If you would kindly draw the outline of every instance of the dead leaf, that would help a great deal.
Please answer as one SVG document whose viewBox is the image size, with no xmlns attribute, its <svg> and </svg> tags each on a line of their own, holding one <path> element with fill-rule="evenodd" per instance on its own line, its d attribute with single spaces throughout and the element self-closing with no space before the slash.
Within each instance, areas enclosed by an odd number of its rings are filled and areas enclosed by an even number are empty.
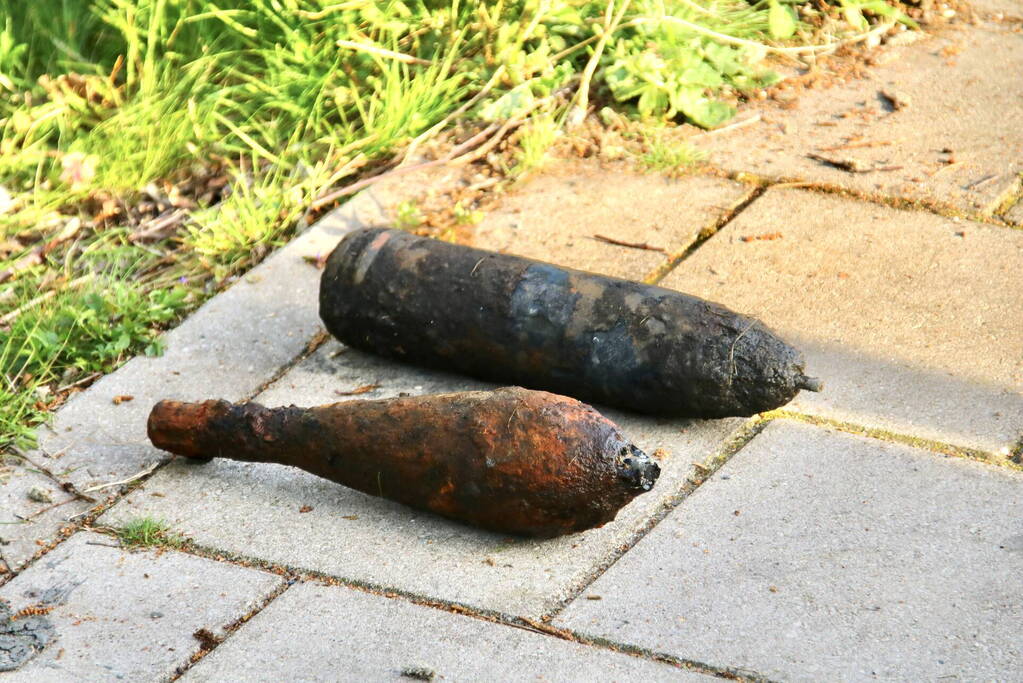
<svg viewBox="0 0 1023 683">
<path fill-rule="evenodd" d="M 351 396 L 364 394 L 382 387 L 380 384 L 368 384 L 349 391 L 344 391 L 336 390 L 335 394 L 339 396 Z"/>
<path fill-rule="evenodd" d="M 858 159 L 851 157 L 831 157 L 812 153 L 806 156 L 812 159 L 842 170 L 853 173 L 865 173 L 874 170 L 873 167 Z"/>
<path fill-rule="evenodd" d="M 765 233 L 758 235 L 743 236 L 739 239 L 744 242 L 763 241 L 771 241 L 783 238 L 782 232 L 772 232 L 770 233 Z"/>
<path fill-rule="evenodd" d="M 308 505 L 304 505 L 299 508 L 299 513 L 307 513 L 313 510 L 314 509 L 312 506 Z"/>
<path fill-rule="evenodd" d="M 318 254 L 314 256 L 305 255 L 301 258 L 306 262 L 320 270 L 324 269 L 328 254 Z"/>
<path fill-rule="evenodd" d="M 880 93 L 884 99 L 886 99 L 892 108 L 897 111 L 908 108 L 912 103 L 911 98 L 906 94 L 898 90 L 892 89 L 882 89 Z"/>
<path fill-rule="evenodd" d="M 166 211 L 144 224 L 129 236 L 133 242 L 147 242 L 163 240 L 173 235 L 185 221 L 188 215 L 185 211 L 178 209 Z"/>
</svg>

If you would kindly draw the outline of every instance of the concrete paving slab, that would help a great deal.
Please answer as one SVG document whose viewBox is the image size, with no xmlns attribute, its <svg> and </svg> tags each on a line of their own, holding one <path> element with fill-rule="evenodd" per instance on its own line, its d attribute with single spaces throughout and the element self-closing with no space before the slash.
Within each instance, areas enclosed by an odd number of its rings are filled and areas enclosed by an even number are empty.
<svg viewBox="0 0 1023 683">
<path fill-rule="evenodd" d="M 187 673 L 182 681 L 244 680 L 249 681 L 309 681 L 336 678 L 365 681 L 410 680 L 409 672 L 419 670 L 424 678 L 432 671 L 436 680 L 453 681 L 495 680 L 510 681 L 627 681 L 708 681 L 713 678 L 669 665 L 587 646 L 536 633 L 345 588 L 300 583 L 287 591 Z"/>
<path fill-rule="evenodd" d="M 1019 0 L 971 0 L 970 6 L 984 18 L 1000 20 L 1008 18 L 1023 19 L 1023 1 Z"/>
<path fill-rule="evenodd" d="M 786 680 L 937 680 L 941 679 L 1004 680 L 1018 677 L 1023 661 L 1018 634 L 1023 614 L 1023 475 L 995 467 L 800 424 L 774 421 L 585 592 L 602 600 L 574 600 L 555 621 L 556 625 L 714 665 L 745 667 L 770 678 Z"/>
<path fill-rule="evenodd" d="M 703 460 L 742 421 L 730 420 L 700 422 L 657 420 L 605 411 L 646 452 L 665 449 L 661 476 L 653 491 L 640 496 L 620 512 L 616 521 L 600 529 L 547 541 L 515 539 L 475 529 L 334 484 L 289 467 L 216 460 L 206 465 L 174 462 L 108 512 L 101 522 L 116 525 L 136 515 L 160 516 L 201 545 L 367 584 L 503 613 L 539 617 L 565 600 L 644 525 L 679 488 L 692 469 L 691 462 Z M 404 391 L 414 395 L 483 388 L 458 377 L 406 367 L 328 342 L 256 399 L 267 405 L 315 405 L 349 399 L 337 394 L 371 384 L 381 386 L 362 398 L 384 398 Z"/>
<path fill-rule="evenodd" d="M 13 571 L 39 550 L 39 543 L 48 545 L 68 516 L 86 507 L 86 503 L 75 503 L 74 496 L 64 491 L 50 478 L 25 465 L 11 466 L 11 471 L 0 486 L 0 563 L 0 581 L 8 571 Z"/>
<path fill-rule="evenodd" d="M 840 86 L 804 92 L 785 111 L 773 104 L 755 105 L 739 116 L 762 115 L 762 121 L 724 135 L 706 138 L 697 145 L 711 152 L 711 162 L 733 172 L 752 172 L 770 177 L 830 184 L 867 193 L 930 201 L 971 213 L 989 214 L 1018 186 L 1023 159 L 1023 78 L 1005 78 L 1005 74 L 1023 72 L 1023 36 L 1009 31 L 964 27 L 944 32 L 942 37 L 888 49 L 877 57 L 883 64 L 871 69 L 869 77 Z M 861 167 L 858 173 L 843 170 L 809 155 L 850 160 Z M 897 110 L 883 92 L 899 97 L 908 105 Z"/>
<path fill-rule="evenodd" d="M 41 606 L 55 633 L 55 639 L 13 673 L 6 674 L 4 681 L 90 681 L 109 680 L 150 681 L 172 676 L 178 668 L 187 665 L 200 644 L 192 634 L 204 628 L 216 637 L 223 637 L 225 628 L 261 604 L 283 582 L 279 576 L 174 552 L 131 552 L 106 546 L 117 542 L 106 536 L 83 532 L 75 535 L 0 589 L 0 599 L 9 602 L 13 611 Z"/>
<path fill-rule="evenodd" d="M 666 277 L 662 285 L 714 300 L 760 319 L 805 352 L 808 371 L 825 382 L 819 394 L 802 392 L 789 408 L 846 421 L 994 452 L 1013 447 L 1023 432 L 1023 302 L 1023 232 L 942 218 L 924 212 L 901 211 L 829 195 L 786 189 L 768 191 Z M 742 240 L 779 232 L 782 238 Z"/>
<path fill-rule="evenodd" d="M 641 174 L 624 163 L 602 164 L 594 160 L 562 160 L 550 165 L 515 189 L 473 231 L 474 246 L 544 260 L 556 260 L 563 265 L 592 272 L 638 280 L 665 263 L 667 254 L 682 249 L 694 240 L 702 229 L 713 225 L 749 194 L 749 188 L 738 183 L 705 176 L 666 177 L 660 174 Z M 596 236 L 663 249 L 662 252 L 613 245 L 600 240 Z"/>
</svg>

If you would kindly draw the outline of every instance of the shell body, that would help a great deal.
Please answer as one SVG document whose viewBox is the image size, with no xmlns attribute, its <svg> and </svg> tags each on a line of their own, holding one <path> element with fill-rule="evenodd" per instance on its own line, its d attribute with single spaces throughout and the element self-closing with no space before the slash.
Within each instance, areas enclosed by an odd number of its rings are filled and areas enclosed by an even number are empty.
<svg viewBox="0 0 1023 683">
<path fill-rule="evenodd" d="M 403 361 L 459 372 L 490 381 L 556 392 L 583 400 L 645 413 L 687 417 L 748 416 L 784 405 L 801 389 L 819 390 L 820 383 L 803 375 L 803 356 L 760 322 L 703 299 L 658 287 L 564 268 L 524 258 L 455 245 L 388 229 L 365 229 L 350 234 L 333 250 L 321 279 L 320 314 L 328 330 L 345 344 Z"/>
<path fill-rule="evenodd" d="M 163 400 L 154 407 L 148 422 L 150 440 L 159 448 L 194 459 L 220 456 L 237 460 L 291 465 L 371 495 L 376 495 L 494 531 L 546 538 L 600 526 L 613 519 L 620 508 L 655 484 L 660 468 L 620 434 L 616 426 L 589 406 L 563 396 L 517 388 L 489 391 L 365 401 L 350 401 L 311 408 L 266 408 L 257 404 L 232 404 L 221 400 L 190 404 Z"/>
</svg>

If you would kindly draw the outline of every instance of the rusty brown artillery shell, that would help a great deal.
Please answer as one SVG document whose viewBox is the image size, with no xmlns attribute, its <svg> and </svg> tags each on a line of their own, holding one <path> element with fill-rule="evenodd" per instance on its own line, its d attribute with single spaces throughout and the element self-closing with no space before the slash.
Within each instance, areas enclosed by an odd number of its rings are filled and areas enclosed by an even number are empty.
<svg viewBox="0 0 1023 683">
<path fill-rule="evenodd" d="M 711 302 L 660 287 L 568 269 L 528 259 L 451 244 L 388 229 L 364 229 L 349 234 L 330 255 L 320 285 L 320 314 L 328 330 L 345 344 L 400 360 L 463 373 L 496 382 L 547 390 L 585 400 L 641 412 L 686 417 L 746 416 L 773 409 L 790 401 L 800 389 L 820 390 L 821 382 L 804 374 L 802 355 L 758 321 Z"/>
<path fill-rule="evenodd" d="M 252 403 L 159 401 L 147 421 L 149 437 L 156 447 L 191 458 L 223 457 L 243 461 L 287 464 L 361 491 L 498 532 L 547 537 L 576 532 L 603 525 L 637 495 L 651 488 L 659 475 L 659 466 L 620 434 L 616 426 L 591 407 L 568 397 L 514 387 L 495 390 L 366 401 L 356 400 L 310 408 L 288 407 L 271 409 Z"/>
</svg>

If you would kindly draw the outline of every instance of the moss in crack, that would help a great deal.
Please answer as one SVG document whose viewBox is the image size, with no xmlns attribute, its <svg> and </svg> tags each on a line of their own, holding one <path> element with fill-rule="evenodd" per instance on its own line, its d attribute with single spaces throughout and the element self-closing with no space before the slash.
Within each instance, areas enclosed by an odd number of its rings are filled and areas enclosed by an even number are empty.
<svg viewBox="0 0 1023 683">
<path fill-rule="evenodd" d="M 938 441 L 856 424 L 819 416 L 781 409 L 762 414 L 764 418 L 793 420 L 823 427 L 828 427 L 844 432 L 888 442 L 896 443 L 953 457 L 963 458 L 1000 466 L 1023 472 L 1023 467 L 1013 454 L 1009 453 L 1006 449 L 998 453 L 994 453 L 964 446 L 959 446 Z M 1023 446 L 1019 446 L 1013 453 L 1017 453 Z"/>
</svg>

